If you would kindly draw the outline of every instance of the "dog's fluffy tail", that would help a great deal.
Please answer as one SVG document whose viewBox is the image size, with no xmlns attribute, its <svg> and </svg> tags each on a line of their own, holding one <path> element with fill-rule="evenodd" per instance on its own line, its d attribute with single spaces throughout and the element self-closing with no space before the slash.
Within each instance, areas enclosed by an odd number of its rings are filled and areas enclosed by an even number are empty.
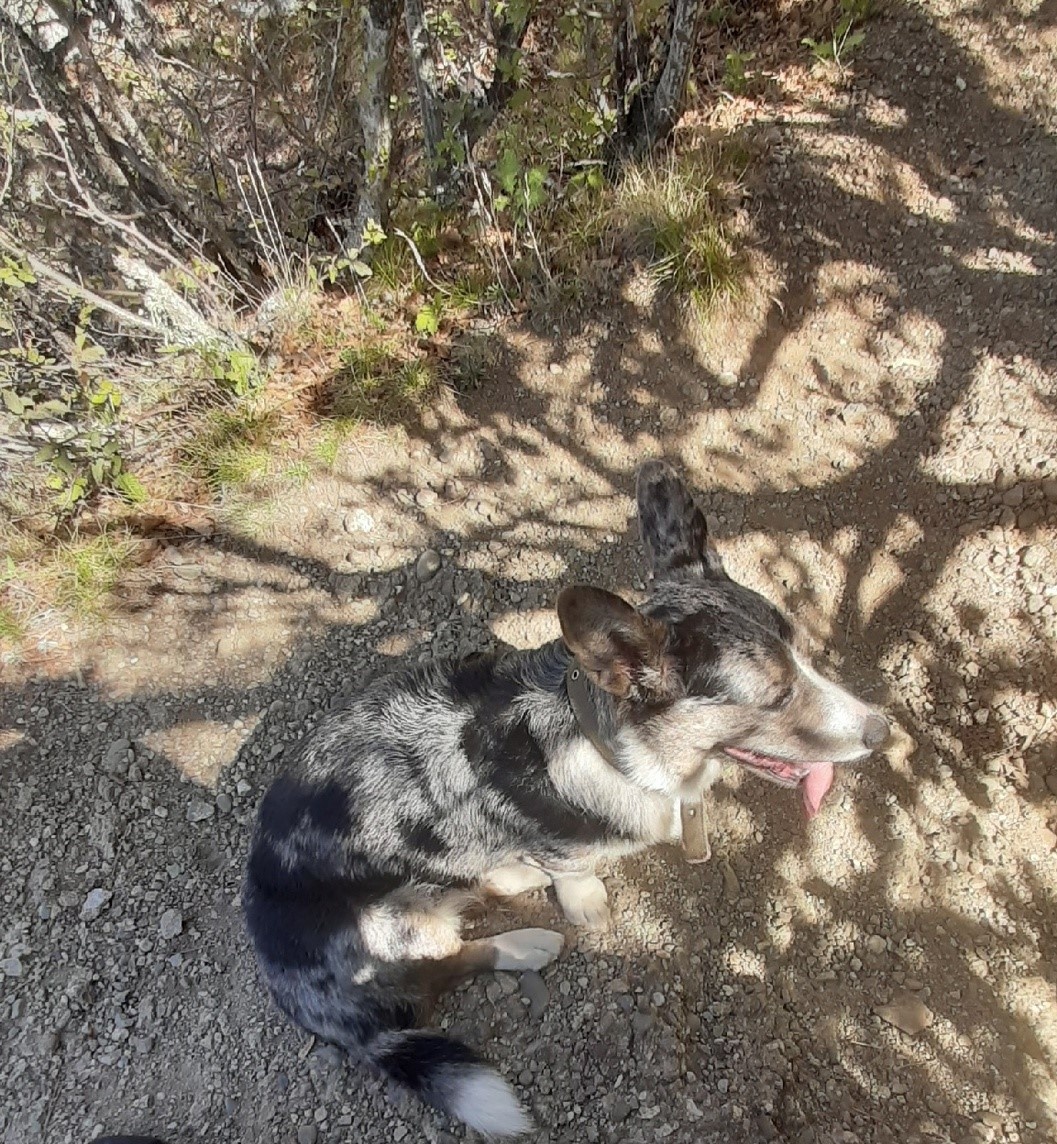
<svg viewBox="0 0 1057 1144">
<path fill-rule="evenodd" d="M 465 1045 L 433 1032 L 410 1029 L 406 1031 L 381 1033 L 366 1046 L 367 1054 L 372 1063 L 390 1079 L 412 1091 L 427 1103 L 445 1112 L 483 1134 L 497 1138 L 513 1137 L 531 1131 L 533 1123 L 505 1080 Z"/>
</svg>

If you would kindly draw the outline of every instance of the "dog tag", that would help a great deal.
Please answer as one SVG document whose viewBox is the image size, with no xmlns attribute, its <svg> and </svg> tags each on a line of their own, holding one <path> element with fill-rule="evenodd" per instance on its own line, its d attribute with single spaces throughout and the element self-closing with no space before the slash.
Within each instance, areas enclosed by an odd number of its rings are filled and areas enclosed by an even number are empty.
<svg viewBox="0 0 1057 1144">
<path fill-rule="evenodd" d="M 691 863 L 700 863 L 709 860 L 711 852 L 705 817 L 704 798 L 691 802 L 681 801 L 680 808 L 682 827 L 682 841 L 686 860 Z"/>
</svg>

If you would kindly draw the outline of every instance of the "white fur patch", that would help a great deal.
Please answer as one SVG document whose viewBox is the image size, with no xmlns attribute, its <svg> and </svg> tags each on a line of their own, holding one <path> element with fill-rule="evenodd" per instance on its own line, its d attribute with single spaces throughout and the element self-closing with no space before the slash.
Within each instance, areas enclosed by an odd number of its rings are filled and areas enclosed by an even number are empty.
<svg viewBox="0 0 1057 1144">
<path fill-rule="evenodd" d="M 592 929 L 606 928 L 611 922 L 606 889 L 602 881 L 596 875 L 562 875 L 555 877 L 554 884 L 557 898 L 567 919 L 571 924 Z"/>
<path fill-rule="evenodd" d="M 628 780 L 614 767 L 603 759 L 586 739 L 578 739 L 552 759 L 549 765 L 550 776 L 560 793 L 572 804 L 595 814 L 613 823 L 624 834 L 636 840 L 633 844 L 625 844 L 614 849 L 610 855 L 631 853 L 648 845 L 678 838 L 678 821 L 677 804 L 672 796 L 645 789 Z"/>
<path fill-rule="evenodd" d="M 515 896 L 522 893 L 548 886 L 551 881 L 551 876 L 539 868 L 520 862 L 494 868 L 485 875 L 481 882 L 481 886 L 484 891 L 499 896 Z"/>
<path fill-rule="evenodd" d="M 492 1137 L 510 1137 L 527 1133 L 533 1129 L 533 1123 L 507 1083 L 494 1071 L 483 1066 L 460 1077 L 449 1107 L 453 1115 L 475 1130 Z"/>
</svg>

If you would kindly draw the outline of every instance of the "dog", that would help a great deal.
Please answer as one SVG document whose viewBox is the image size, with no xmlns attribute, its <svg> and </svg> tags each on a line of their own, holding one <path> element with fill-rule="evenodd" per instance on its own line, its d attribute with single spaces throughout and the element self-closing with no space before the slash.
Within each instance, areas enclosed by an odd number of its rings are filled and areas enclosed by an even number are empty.
<svg viewBox="0 0 1057 1144">
<path fill-rule="evenodd" d="M 507 1083 L 469 1047 L 418 1025 L 438 993 L 483 970 L 540 970 L 564 947 L 560 933 L 534 927 L 464 942 L 459 914 L 476 891 L 506 896 L 551 885 L 567 919 L 576 925 L 603 926 L 608 918 L 605 887 L 595 872 L 597 863 L 680 838 L 685 815 L 730 761 L 786 787 L 799 787 L 809 816 L 817 812 L 838 764 L 857 763 L 885 744 L 890 728 L 880 712 L 816 672 L 797 649 L 793 625 L 772 603 L 728 576 L 708 536 L 705 516 L 675 471 L 662 462 L 648 462 L 637 476 L 638 516 L 653 576 L 648 599 L 640 608 L 596 586 L 566 586 L 556 599 L 562 637 L 534 650 L 429 664 L 377 679 L 297 746 L 293 767 L 274 782 L 260 806 L 244 884 L 243 911 L 264 979 L 278 1007 L 301 1028 L 338 1045 L 429 1103 L 484 1134 L 507 1138 L 531 1129 L 531 1120 Z"/>
</svg>

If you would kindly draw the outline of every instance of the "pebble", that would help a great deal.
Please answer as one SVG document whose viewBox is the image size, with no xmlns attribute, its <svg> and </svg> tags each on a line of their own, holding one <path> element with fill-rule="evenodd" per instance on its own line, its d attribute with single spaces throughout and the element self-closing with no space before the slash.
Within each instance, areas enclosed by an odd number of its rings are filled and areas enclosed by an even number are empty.
<svg viewBox="0 0 1057 1144">
<path fill-rule="evenodd" d="M 869 937 L 866 942 L 867 948 L 872 955 L 879 955 L 885 952 L 887 945 L 886 939 L 882 936 L 875 934 Z"/>
<path fill-rule="evenodd" d="M 539 1018 L 545 1010 L 549 1001 L 549 992 L 546 984 L 538 972 L 530 971 L 521 974 L 520 987 L 522 997 L 528 1001 L 528 1014 L 534 1019 Z"/>
<path fill-rule="evenodd" d="M 343 526 L 346 532 L 353 533 L 369 533 L 375 528 L 374 518 L 365 510 L 360 507 L 344 515 Z"/>
<path fill-rule="evenodd" d="M 419 582 L 426 582 L 433 578 L 440 569 L 442 563 L 440 554 L 435 549 L 427 549 L 419 556 L 415 566 L 415 573 Z"/>
<path fill-rule="evenodd" d="M 108 905 L 112 898 L 112 893 L 101 888 L 94 888 L 88 893 L 81 909 L 81 918 L 86 921 L 91 921 L 97 919 L 104 908 Z"/>
<path fill-rule="evenodd" d="M 216 804 L 202 800 L 196 799 L 187 804 L 186 817 L 189 822 L 193 823 L 197 823 L 205 821 L 213 817 L 216 809 Z"/>
<path fill-rule="evenodd" d="M 908 993 L 900 995 L 889 1004 L 875 1007 L 874 1012 L 884 1020 L 909 1036 L 914 1036 L 933 1025 L 934 1014 L 917 996 Z"/>
<path fill-rule="evenodd" d="M 0 969 L 6 977 L 21 977 L 23 968 L 19 957 L 9 957 L 0 961 Z"/>
<path fill-rule="evenodd" d="M 132 748 L 131 742 L 126 738 L 118 739 L 108 747 L 103 759 L 103 769 L 108 773 L 117 775 L 126 773 L 129 765 L 129 755 Z"/>
<path fill-rule="evenodd" d="M 435 506 L 438 500 L 438 495 L 433 489 L 427 488 L 423 488 L 416 494 L 415 499 L 416 504 L 422 508 L 429 508 Z"/>
<path fill-rule="evenodd" d="M 1024 496 L 1024 490 L 1023 485 L 1018 484 L 1007 490 L 1002 496 L 1002 503 L 1007 506 L 1013 508 L 1017 507 L 1023 502 Z"/>
<path fill-rule="evenodd" d="M 231 797 L 226 793 L 219 793 L 216 799 L 216 805 L 218 810 L 222 813 L 227 814 L 232 810 L 233 805 Z"/>
<path fill-rule="evenodd" d="M 296 1133 L 297 1144 L 316 1144 L 318 1136 L 318 1128 L 313 1124 L 299 1126 Z"/>
<path fill-rule="evenodd" d="M 181 913 L 174 909 L 168 909 L 162 914 L 159 924 L 159 930 L 161 937 L 165 940 L 169 940 L 179 935 L 183 929 L 183 921 Z"/>
</svg>

